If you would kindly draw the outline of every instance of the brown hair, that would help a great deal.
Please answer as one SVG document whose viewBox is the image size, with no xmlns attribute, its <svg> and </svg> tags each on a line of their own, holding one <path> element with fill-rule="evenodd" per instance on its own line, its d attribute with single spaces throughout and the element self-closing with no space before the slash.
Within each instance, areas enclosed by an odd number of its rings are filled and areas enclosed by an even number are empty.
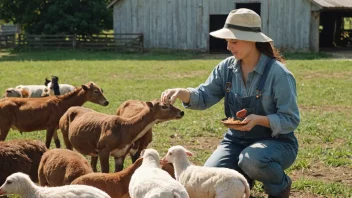
<svg viewBox="0 0 352 198">
<path fill-rule="evenodd" d="M 275 48 L 271 42 L 256 42 L 256 48 L 262 53 L 283 63 L 285 62 L 284 57 L 280 54 L 279 50 Z"/>
</svg>

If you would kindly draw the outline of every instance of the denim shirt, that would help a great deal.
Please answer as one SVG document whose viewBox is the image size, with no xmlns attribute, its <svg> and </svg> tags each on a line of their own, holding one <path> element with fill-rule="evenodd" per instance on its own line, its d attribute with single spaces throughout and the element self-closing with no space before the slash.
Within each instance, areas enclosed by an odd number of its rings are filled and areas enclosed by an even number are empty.
<svg viewBox="0 0 352 198">
<path fill-rule="evenodd" d="M 292 132 L 298 127 L 300 120 L 299 110 L 297 103 L 296 82 L 292 73 L 279 61 L 275 61 L 270 70 L 265 84 L 263 89 L 262 102 L 264 110 L 269 120 L 272 132 L 272 136 L 276 136 L 278 134 L 286 134 Z M 213 70 L 207 80 L 196 88 L 187 88 L 190 92 L 190 100 L 189 104 L 183 104 L 185 108 L 201 110 L 209 108 L 220 101 L 225 95 L 225 85 L 229 66 L 234 66 L 231 91 L 243 97 L 255 95 L 256 93 L 256 88 L 263 73 L 264 67 L 269 58 L 268 56 L 261 54 L 258 62 L 254 70 L 248 74 L 246 85 L 244 83 L 240 63 L 232 56 L 220 62 Z"/>
</svg>

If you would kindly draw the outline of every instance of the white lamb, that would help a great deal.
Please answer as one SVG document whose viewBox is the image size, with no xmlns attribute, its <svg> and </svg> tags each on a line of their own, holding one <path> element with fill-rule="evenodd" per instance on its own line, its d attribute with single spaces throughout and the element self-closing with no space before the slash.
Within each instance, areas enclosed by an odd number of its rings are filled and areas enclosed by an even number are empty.
<svg viewBox="0 0 352 198">
<path fill-rule="evenodd" d="M 238 172 L 234 170 L 226 168 L 206 167 L 196 166 L 191 164 L 186 156 L 192 156 L 191 152 L 190 152 L 181 146 L 174 146 L 169 149 L 167 154 L 163 159 L 164 162 L 172 163 L 174 167 L 176 180 L 178 180 L 186 189 L 188 193 L 191 198 L 242 198 L 244 197 L 249 198 L 250 195 L 250 191 L 248 183 L 244 176 Z"/>
<path fill-rule="evenodd" d="M 79 198 L 77 197 L 84 198 L 111 198 L 106 193 L 94 187 L 83 185 L 70 185 L 58 187 L 40 187 L 36 185 L 30 180 L 29 176 L 23 173 L 18 172 L 8 176 L 4 184 L 0 188 L 0 195 L 11 194 L 17 194 L 24 198 Z"/>
<path fill-rule="evenodd" d="M 131 178 L 129 185 L 129 193 L 131 198 L 189 198 L 186 190 L 179 182 L 175 180 L 165 171 L 160 168 L 160 159 L 159 155 L 157 151 L 153 149 L 145 149 L 142 155 L 143 159 L 142 165 L 135 171 Z"/>
</svg>

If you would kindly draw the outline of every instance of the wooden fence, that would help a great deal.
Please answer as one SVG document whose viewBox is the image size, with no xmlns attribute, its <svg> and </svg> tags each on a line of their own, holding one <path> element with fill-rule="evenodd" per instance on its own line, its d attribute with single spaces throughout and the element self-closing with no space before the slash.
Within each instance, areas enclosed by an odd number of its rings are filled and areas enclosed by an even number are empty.
<svg viewBox="0 0 352 198">
<path fill-rule="evenodd" d="M 11 33 L 11 34 L 4 33 L 0 33 L 0 48 L 11 48 L 15 47 L 16 39 L 15 34 Z"/>
<path fill-rule="evenodd" d="M 143 52 L 144 48 L 143 43 L 143 34 L 127 33 L 125 34 L 100 34 L 91 36 L 73 35 L 41 35 L 19 34 L 15 37 L 12 37 L 11 42 L 7 41 L 10 38 L 6 38 L 0 35 L 0 41 L 4 40 L 2 46 L 0 44 L 0 47 L 17 47 L 21 48 L 38 49 L 77 49 L 100 50 L 132 51 Z"/>
</svg>

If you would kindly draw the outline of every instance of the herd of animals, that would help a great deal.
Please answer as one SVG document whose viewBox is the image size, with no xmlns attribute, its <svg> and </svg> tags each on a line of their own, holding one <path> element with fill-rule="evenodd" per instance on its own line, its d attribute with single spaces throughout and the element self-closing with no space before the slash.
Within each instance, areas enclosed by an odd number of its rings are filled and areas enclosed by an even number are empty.
<svg viewBox="0 0 352 198">
<path fill-rule="evenodd" d="M 78 197 L 91 198 L 202 198 L 250 198 L 250 189 L 245 177 L 235 170 L 224 168 L 206 167 L 193 165 L 187 157 L 193 154 L 182 146 L 174 146 L 170 148 L 165 156 L 161 158 L 156 150 L 148 147 L 152 140 L 152 127 L 157 123 L 180 119 L 184 116 L 184 112 L 171 105 L 166 105 L 156 99 L 151 101 L 127 100 L 120 105 L 115 114 L 104 114 L 81 106 L 87 101 L 104 106 L 109 104 L 100 87 L 92 81 L 77 87 L 67 84 L 58 84 L 58 77 L 53 76 L 51 80 L 46 79 L 44 85 L 20 85 L 14 88 L 9 88 L 5 91 L 4 98 L 0 99 L 0 197 L 12 194 L 17 194 L 25 198 L 74 198 Z M 45 143 L 38 140 L 29 140 L 21 139 L 5 141 L 11 127 L 21 132 L 46 130 L 46 138 Z M 115 173 L 109 173 L 109 156 L 115 157 Z M 61 130 L 66 148 L 62 150 L 57 132 L 58 128 Z M 129 153 L 133 163 L 128 167 L 123 169 L 124 160 Z M 50 150 L 50 144 L 53 137 L 56 148 Z M 98 158 L 101 166 L 101 173 L 97 169 Z M 84 156 L 91 156 L 90 164 Z"/>
</svg>

